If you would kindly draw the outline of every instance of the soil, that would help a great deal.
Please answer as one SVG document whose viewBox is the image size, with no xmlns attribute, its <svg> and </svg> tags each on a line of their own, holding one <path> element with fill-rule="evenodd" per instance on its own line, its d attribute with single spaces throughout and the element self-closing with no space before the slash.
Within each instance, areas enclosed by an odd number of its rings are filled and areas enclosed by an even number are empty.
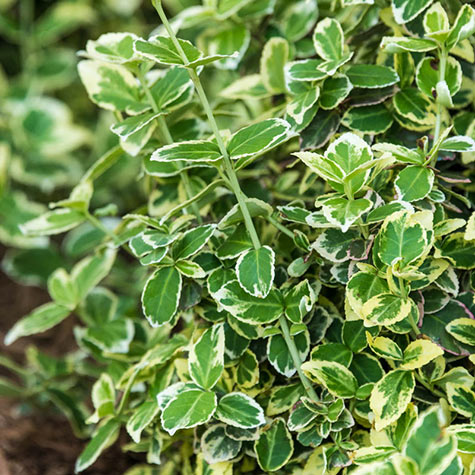
<svg viewBox="0 0 475 475">
<path fill-rule="evenodd" d="M 0 397 L 0 475 L 73 475 L 75 461 L 87 442 L 75 437 L 67 420 L 58 413 L 45 411 L 27 414 L 21 412 L 17 401 Z M 22 286 L 12 281 L 0 271 L 0 307 L 2 315 L 0 322 L 0 353 L 20 363 L 24 361 L 23 353 L 26 347 L 33 344 L 45 353 L 54 356 L 71 351 L 75 346 L 72 329 L 74 323 L 72 319 L 67 319 L 56 327 L 42 334 L 21 339 L 7 347 L 3 343 L 5 334 L 17 320 L 39 305 L 50 300 L 47 293 L 39 288 Z M 133 454 L 120 452 L 120 444 L 116 443 L 113 447 L 104 452 L 96 463 L 83 473 L 87 475 L 121 475 L 138 461 Z M 11 377 L 10 373 L 0 366 L 0 376 Z M 0 248 L 0 260 L 3 253 Z M 126 441 L 125 434 L 120 434 Z"/>
</svg>

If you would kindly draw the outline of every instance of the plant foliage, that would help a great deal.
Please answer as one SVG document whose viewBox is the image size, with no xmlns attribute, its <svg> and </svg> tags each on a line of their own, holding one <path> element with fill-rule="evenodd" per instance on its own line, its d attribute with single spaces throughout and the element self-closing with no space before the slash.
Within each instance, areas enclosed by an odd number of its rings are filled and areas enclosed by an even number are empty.
<svg viewBox="0 0 475 475">
<path fill-rule="evenodd" d="M 44 398 L 64 411 L 79 434 L 90 438 L 76 465 L 77 473 L 89 468 L 125 429 L 129 439 L 121 449 L 143 454 L 143 462 L 127 471 L 129 475 L 164 473 L 420 474 L 425 475 L 470 474 L 475 471 L 475 298 L 475 215 L 473 210 L 475 149 L 474 10 L 468 2 L 420 0 L 254 0 L 205 0 L 201 3 L 154 0 L 148 19 L 154 31 L 107 33 L 86 42 L 77 70 L 91 102 L 105 111 L 109 130 L 98 138 L 112 146 L 86 168 L 71 156 L 95 131 L 76 125 L 67 104 L 46 96 L 49 80 L 26 93 L 7 88 L 0 148 L 2 187 L 0 237 L 11 249 L 3 262 L 7 272 L 21 281 L 46 285 L 52 300 L 16 322 L 4 340 L 8 344 L 73 318 L 77 350 L 57 359 L 29 349 L 25 369 L 4 358 L 0 362 L 22 378 L 22 386 L 2 378 L 0 393 L 31 401 Z M 78 22 L 81 2 L 57 4 Z M 35 33 L 53 42 L 57 37 L 39 23 Z M 42 195 L 57 189 L 46 210 Z M 33 70 L 34 85 L 43 80 L 39 71 Z"/>
</svg>

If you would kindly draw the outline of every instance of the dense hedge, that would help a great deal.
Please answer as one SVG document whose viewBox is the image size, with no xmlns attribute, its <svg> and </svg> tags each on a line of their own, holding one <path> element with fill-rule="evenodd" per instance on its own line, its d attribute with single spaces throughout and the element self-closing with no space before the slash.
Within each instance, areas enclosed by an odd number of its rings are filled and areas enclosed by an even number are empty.
<svg viewBox="0 0 475 475">
<path fill-rule="evenodd" d="M 84 2 L 61 2 L 47 19 L 34 22 L 26 1 L 21 3 L 23 72 L 2 88 L 4 105 L 0 133 L 2 183 L 0 237 L 10 249 L 4 260 L 4 270 L 23 283 L 46 284 L 51 300 L 17 322 L 6 336 L 5 343 L 48 330 L 68 318 L 77 318 L 74 333 L 77 349 L 59 359 L 31 350 L 23 369 L 5 357 L 0 362 L 21 377 L 23 386 L 7 379 L 0 380 L 0 392 L 34 404 L 39 400 L 58 406 L 70 420 L 78 435 L 91 437 L 75 466 L 78 473 L 91 465 L 125 428 L 129 441 L 121 449 L 145 454 L 127 474 L 177 473 L 408 474 L 472 474 L 475 470 L 475 400 L 473 368 L 475 361 L 475 215 L 472 210 L 475 153 L 474 50 L 475 12 L 467 2 L 420 0 L 249 0 L 153 1 L 153 5 L 136 6 L 134 32 L 107 33 L 80 45 L 78 74 L 91 101 L 106 112 L 97 122 L 76 87 L 54 97 L 52 92 L 74 81 L 70 49 L 42 56 L 37 44 L 55 44 L 60 34 L 97 8 Z"/>
</svg>

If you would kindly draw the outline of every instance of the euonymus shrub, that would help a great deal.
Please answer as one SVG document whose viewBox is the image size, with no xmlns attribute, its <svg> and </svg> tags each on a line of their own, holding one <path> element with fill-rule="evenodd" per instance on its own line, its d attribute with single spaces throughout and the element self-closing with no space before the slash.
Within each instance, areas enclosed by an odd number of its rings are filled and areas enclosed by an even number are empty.
<svg viewBox="0 0 475 475">
<path fill-rule="evenodd" d="M 21 225 L 26 237 L 64 234 L 80 259 L 69 268 L 57 268 L 47 279 L 51 301 L 15 323 L 5 342 L 50 329 L 74 313 L 78 318 L 74 333 L 79 349 L 59 360 L 42 355 L 30 356 L 30 368 L 19 370 L 32 397 L 45 390 L 71 420 L 78 433 L 91 437 L 75 466 L 78 473 L 90 466 L 124 429 L 129 439 L 121 449 L 145 454 L 129 474 L 175 473 L 416 474 L 471 474 L 475 469 L 475 400 L 473 368 L 475 361 L 475 215 L 472 210 L 475 153 L 474 52 L 475 11 L 458 0 L 436 3 L 429 0 L 344 0 L 340 2 L 213 0 L 183 10 L 169 21 L 160 0 L 153 1 L 161 23 L 146 40 L 132 33 L 109 33 L 87 43 L 77 70 L 89 96 L 97 106 L 114 113 L 110 129 L 119 143 L 95 162 L 65 199 L 50 204 L 50 211 Z M 94 209 L 94 185 L 121 160 L 129 164 L 131 185 L 140 181 L 135 208 L 119 209 L 112 195 L 109 206 Z M 11 394 L 22 390 L 4 381 Z M 93 379 L 89 400 L 83 389 Z"/>
</svg>

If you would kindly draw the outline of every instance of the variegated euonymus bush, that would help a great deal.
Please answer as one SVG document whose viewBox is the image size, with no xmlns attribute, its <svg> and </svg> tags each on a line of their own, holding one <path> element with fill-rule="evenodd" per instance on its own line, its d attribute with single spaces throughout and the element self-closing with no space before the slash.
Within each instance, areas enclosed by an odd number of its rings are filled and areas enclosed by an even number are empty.
<svg viewBox="0 0 475 475">
<path fill-rule="evenodd" d="M 16 323 L 5 342 L 50 329 L 74 313 L 78 318 L 75 336 L 79 349 L 56 363 L 38 360 L 51 373 L 38 383 L 31 367 L 20 371 L 32 399 L 44 390 L 90 440 L 77 462 L 76 471 L 87 469 L 118 437 L 122 427 L 129 435 L 122 449 L 145 454 L 129 474 L 175 473 L 408 474 L 434 475 L 469 474 L 475 472 L 475 399 L 473 367 L 475 360 L 475 217 L 473 213 L 475 146 L 474 9 L 459 0 L 344 0 L 338 1 L 208 0 L 185 9 L 169 20 L 165 11 L 177 3 L 152 0 L 160 23 L 146 40 L 133 33 L 108 33 L 88 42 L 77 70 L 92 102 L 113 113 L 112 131 L 118 143 L 91 166 L 67 198 L 50 204 L 51 210 L 21 225 L 26 237 L 67 234 L 66 241 L 80 258 L 68 268 L 56 268 L 47 281 L 52 300 Z M 129 173 L 123 187 L 134 189 L 134 200 L 119 200 L 120 189 L 109 195 L 109 205 L 95 208 L 95 186 L 119 162 Z M 92 411 L 85 408 L 84 386 L 92 380 Z"/>
</svg>

